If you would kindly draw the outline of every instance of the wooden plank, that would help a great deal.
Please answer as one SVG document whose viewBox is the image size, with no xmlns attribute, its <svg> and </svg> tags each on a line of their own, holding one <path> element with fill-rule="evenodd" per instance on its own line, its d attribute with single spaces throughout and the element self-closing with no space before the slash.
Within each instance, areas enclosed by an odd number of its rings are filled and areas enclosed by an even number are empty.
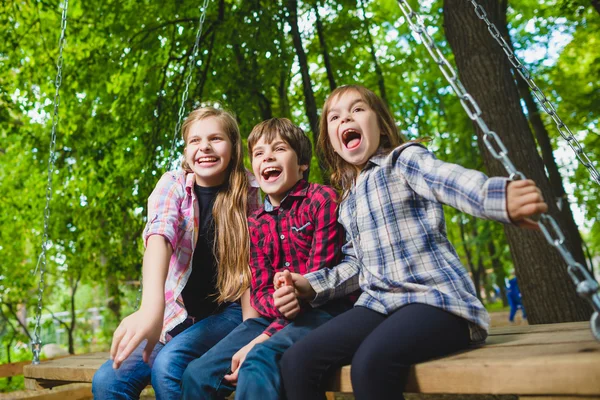
<svg viewBox="0 0 600 400">
<path fill-rule="evenodd" d="M 589 321 L 583 321 L 579 322 L 574 322 L 550 324 L 528 325 L 499 327 L 497 328 L 492 328 L 490 332 L 490 336 L 508 334 L 525 334 L 537 332 L 555 332 L 575 330 L 590 330 Z"/>
<path fill-rule="evenodd" d="M 600 343 L 593 340 L 588 324 L 584 322 L 535 326 L 504 327 L 494 330 L 490 336 L 488 345 L 443 358 L 416 365 L 409 380 L 407 391 L 416 393 L 481 394 L 510 394 L 548 396 L 600 396 Z M 91 382 L 95 372 L 108 358 L 108 353 L 92 353 L 51 361 L 35 366 L 28 365 L 24 367 L 25 378 L 36 379 L 42 384 L 74 382 Z M 350 367 L 346 366 L 340 371 L 332 388 L 335 392 L 351 392 Z"/>
<path fill-rule="evenodd" d="M 595 341 L 562 345 L 548 344 L 530 345 L 517 348 L 501 347 L 486 347 L 415 365 L 407 386 L 407 392 L 423 393 L 490 394 L 573 395 L 600 395 L 600 344 Z M 332 390 L 347 393 L 352 392 L 350 377 L 350 367 L 346 366 L 338 373 Z"/>
<path fill-rule="evenodd" d="M 575 396 L 577 397 L 569 396 L 519 396 L 519 400 L 600 400 L 600 396 Z"/>
<path fill-rule="evenodd" d="M 485 347 L 500 347 L 519 346 L 541 344 L 551 344 L 593 342 L 594 340 L 593 336 L 590 330 L 582 330 L 562 331 L 554 333 L 550 332 L 538 332 L 527 334 L 510 334 L 490 336 L 486 343 Z"/>
<path fill-rule="evenodd" d="M 26 365 L 30 365 L 32 361 L 28 360 L 29 361 L 24 361 L 0 365 L 0 378 L 12 377 L 24 374 L 23 373 L 23 369 Z M 69 356 L 60 356 L 47 360 L 43 360 L 42 363 L 47 361 L 62 358 Z"/>
<path fill-rule="evenodd" d="M 34 391 L 27 391 L 13 392 L 4 394 L 0 394 L 0 400 L 10 399 L 51 400 L 75 400 L 92 399 L 91 384 L 87 383 L 77 383 L 63 386 L 52 389 L 46 389 Z"/>
<path fill-rule="evenodd" d="M 55 360 L 33 366 L 34 365 L 26 365 L 23 372 L 25 377 L 33 379 L 54 380 L 58 381 L 79 382 L 91 382 L 94 374 L 99 367 L 109 359 L 109 352 L 102 352 L 100 353 L 91 353 L 69 357 L 59 360 Z"/>
<path fill-rule="evenodd" d="M 31 361 L 23 361 L 19 362 L 11 363 L 0 365 L 0 378 L 11 377 L 19 375 L 22 375 L 23 371 L 23 367 L 28 364 L 31 364 Z"/>
<path fill-rule="evenodd" d="M 30 390 L 42 390 L 46 388 L 42 386 L 34 379 L 25 378 L 24 381 L 24 385 L 25 389 Z"/>
</svg>

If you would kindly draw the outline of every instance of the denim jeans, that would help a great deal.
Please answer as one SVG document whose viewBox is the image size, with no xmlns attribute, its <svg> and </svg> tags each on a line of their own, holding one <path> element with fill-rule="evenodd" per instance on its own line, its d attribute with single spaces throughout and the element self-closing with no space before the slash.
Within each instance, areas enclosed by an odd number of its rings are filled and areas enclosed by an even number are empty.
<svg viewBox="0 0 600 400">
<path fill-rule="evenodd" d="M 222 399 L 228 396 L 235 390 L 235 400 L 265 400 L 282 398 L 283 394 L 282 383 L 279 370 L 279 361 L 286 350 L 308 333 L 348 308 L 346 304 L 339 303 L 315 309 L 311 309 L 299 315 L 296 319 L 263 343 L 255 345 L 247 355 L 239 371 L 237 386 L 233 387 L 222 378 L 229 372 L 233 355 L 240 349 L 262 333 L 272 321 L 265 318 L 248 319 L 235 329 L 225 338 L 200 358 L 190 363 L 184 373 L 182 381 L 183 399 Z"/>
<path fill-rule="evenodd" d="M 240 304 L 232 303 L 222 311 L 198 321 L 179 333 L 165 344 L 158 343 L 152 353 L 148 364 L 143 361 L 142 354 L 146 341 L 142 342 L 117 370 L 112 368 L 112 359 L 103 364 L 93 377 L 92 390 L 95 399 L 138 399 L 141 391 L 151 382 L 158 400 L 173 399 L 181 399 L 181 377 L 189 362 L 201 356 L 228 334 L 243 321 Z"/>
</svg>

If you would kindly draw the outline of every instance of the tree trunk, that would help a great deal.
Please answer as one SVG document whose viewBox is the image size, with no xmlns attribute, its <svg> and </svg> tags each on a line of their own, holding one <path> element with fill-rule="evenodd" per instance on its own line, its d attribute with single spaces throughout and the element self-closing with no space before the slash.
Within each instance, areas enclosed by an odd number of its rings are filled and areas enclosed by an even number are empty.
<svg viewBox="0 0 600 400">
<path fill-rule="evenodd" d="M 110 271 L 107 275 L 105 288 L 106 292 L 106 305 L 108 309 L 112 312 L 115 317 L 116 321 L 121 321 L 121 293 L 119 289 L 119 283 L 115 273 L 110 273 Z M 104 271 L 108 262 L 108 261 L 105 255 L 101 253 L 99 260 L 101 266 Z M 141 279 L 141 273 L 140 276 Z"/>
<path fill-rule="evenodd" d="M 575 221 L 568 201 L 568 197 L 564 189 L 562 178 L 555 160 L 551 143 L 548 132 L 541 117 L 538 105 L 535 101 L 528 84 L 514 68 L 512 68 L 514 77 L 521 97 L 525 103 L 528 113 L 529 121 L 533 130 L 542 154 L 542 159 L 548 175 L 553 195 L 552 201 L 556 201 L 560 212 L 561 226 L 565 227 L 573 241 L 573 245 L 575 249 L 582 248 L 584 244 L 578 227 Z M 505 12 L 503 12 L 498 27 L 504 38 L 514 53 L 515 49 L 508 31 Z M 583 265 L 586 266 L 585 257 L 582 252 Z M 591 272 L 591 263 L 588 269 Z M 502 11 L 507 8 L 503 6 Z"/>
<path fill-rule="evenodd" d="M 591 0 L 591 3 L 592 5 L 599 14 L 600 14 L 600 0 Z"/>
<path fill-rule="evenodd" d="M 278 58 L 281 63 L 278 89 L 279 107 L 279 115 L 290 119 L 292 117 L 288 94 L 289 81 L 290 77 L 291 67 L 293 60 L 289 61 L 284 28 L 285 28 L 285 11 L 282 6 L 278 15 L 279 22 L 278 27 L 278 37 L 279 45 Z"/>
<path fill-rule="evenodd" d="M 243 76 L 246 77 L 247 89 L 257 100 L 262 120 L 270 119 L 273 117 L 271 103 L 267 96 L 261 91 L 261 83 L 256 79 L 256 75 L 250 71 L 257 71 L 256 58 L 252 55 L 249 56 L 253 58 L 249 61 L 250 65 L 250 68 L 248 68 L 246 59 L 241 47 L 238 43 L 234 43 L 232 47 L 240 70 Z"/>
<path fill-rule="evenodd" d="M 474 12 L 470 4 L 461 0 L 444 0 L 445 29 L 448 41 L 453 50 L 461 79 L 466 88 L 478 103 L 483 112 L 483 118 L 492 130 L 498 134 L 508 149 L 509 156 L 519 170 L 537 183 L 546 199 L 552 198 L 552 190 L 536 148 L 527 120 L 522 112 L 518 90 L 512 77 L 510 65 L 505 55 Z M 577 296 L 566 269 L 565 263 L 556 250 L 548 244 L 541 233 L 522 230 L 508 224 L 505 229 L 523 295 L 524 306 L 528 311 L 529 322 L 533 324 L 575 321 L 589 319 L 592 309 Z M 490 175 L 506 175 L 505 171 L 500 162 L 496 161 L 483 145 L 481 129 L 475 125 L 484 162 Z M 573 245 L 575 241 L 558 217 L 560 213 L 555 203 L 549 200 L 549 214 L 557 218 L 566 237 L 566 245 L 578 261 L 583 260 L 581 247 L 577 248 Z M 483 0 L 479 2 L 484 7 L 491 22 L 497 24 L 503 20 L 506 10 L 498 1 Z"/>
<path fill-rule="evenodd" d="M 76 312 L 75 297 L 81 277 L 81 271 L 77 278 L 73 278 L 71 288 L 72 286 L 72 291 L 70 301 L 70 311 L 71 321 L 70 325 L 67 329 L 68 339 L 68 348 L 69 354 L 75 354 L 74 349 L 74 332 L 76 325 L 77 320 L 76 316 Z"/>
<path fill-rule="evenodd" d="M 303 47 L 298 25 L 297 0 L 287 0 L 288 17 L 288 22 L 291 28 L 291 33 L 294 45 L 298 58 L 303 84 L 303 91 L 305 99 L 305 108 L 312 134 L 313 143 L 316 143 L 316 140 L 319 133 L 319 126 L 317 108 L 308 67 L 307 57 Z"/>
<path fill-rule="evenodd" d="M 376 75 L 378 80 L 378 85 L 381 97 L 384 102 L 388 105 L 385 83 L 384 76 L 377 57 L 375 48 L 373 38 L 370 31 L 370 24 L 367 18 L 364 3 L 364 1 L 359 1 L 359 5 L 361 9 L 364 23 L 364 29 L 366 37 L 368 42 L 369 48 L 369 52 L 373 61 L 375 68 Z"/>
<path fill-rule="evenodd" d="M 281 68 L 280 73 L 280 79 L 278 87 L 279 107 L 280 114 L 282 117 L 291 118 L 291 110 L 289 102 L 288 93 L 289 72 L 289 68 Z"/>
<path fill-rule="evenodd" d="M 491 237 L 488 243 L 488 251 L 491 258 L 492 267 L 496 278 L 496 284 L 499 288 L 503 307 L 507 307 L 508 304 L 505 279 L 506 275 L 502 264 L 499 260 L 496 251 L 496 247 Z"/>
<path fill-rule="evenodd" d="M 316 18 L 316 22 L 317 32 L 326 70 L 327 78 L 329 83 L 330 91 L 333 91 L 337 86 L 335 80 L 334 72 L 331 66 L 331 64 L 323 27 L 319 12 L 319 7 L 321 2 L 320 0 L 315 2 L 313 8 Z"/>
</svg>

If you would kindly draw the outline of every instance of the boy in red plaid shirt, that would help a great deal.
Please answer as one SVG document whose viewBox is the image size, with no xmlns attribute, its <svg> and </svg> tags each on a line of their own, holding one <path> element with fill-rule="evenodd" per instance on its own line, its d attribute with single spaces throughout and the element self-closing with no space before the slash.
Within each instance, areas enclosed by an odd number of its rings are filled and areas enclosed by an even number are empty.
<svg viewBox="0 0 600 400">
<path fill-rule="evenodd" d="M 311 143 L 302 130 L 287 119 L 274 118 L 258 124 L 247 139 L 254 174 L 266 196 L 264 206 L 249 217 L 251 248 L 250 265 L 252 273 L 251 304 L 262 316 L 245 321 L 203 356 L 189 364 L 183 377 L 183 398 L 219 399 L 227 397 L 235 390 L 237 399 L 279 399 L 283 393 L 278 363 L 284 351 L 309 332 L 350 307 L 350 301 L 344 300 L 331 302 L 318 309 L 284 298 L 283 291 L 275 292 L 273 281 L 275 273 L 286 270 L 302 274 L 334 266 L 339 262 L 345 233 L 337 221 L 337 196 L 334 190 L 326 186 L 307 182 L 309 165 L 312 156 Z M 287 308 L 278 311 L 279 304 L 288 304 Z"/>
</svg>

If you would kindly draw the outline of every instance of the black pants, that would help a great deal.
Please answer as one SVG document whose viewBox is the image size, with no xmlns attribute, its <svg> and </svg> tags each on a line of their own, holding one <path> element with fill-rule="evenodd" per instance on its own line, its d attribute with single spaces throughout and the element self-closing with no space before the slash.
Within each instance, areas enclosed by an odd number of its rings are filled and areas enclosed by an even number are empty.
<svg viewBox="0 0 600 400">
<path fill-rule="evenodd" d="M 355 399 L 405 399 L 402 395 L 411 365 L 455 352 L 469 346 L 469 328 L 466 320 L 437 308 L 422 304 L 412 304 L 403 307 L 387 316 L 363 307 L 356 307 L 329 321 L 310 333 L 285 352 L 280 364 L 284 386 L 288 400 L 325 399 L 325 386 L 338 368 L 351 362 L 351 376 Z"/>
</svg>

